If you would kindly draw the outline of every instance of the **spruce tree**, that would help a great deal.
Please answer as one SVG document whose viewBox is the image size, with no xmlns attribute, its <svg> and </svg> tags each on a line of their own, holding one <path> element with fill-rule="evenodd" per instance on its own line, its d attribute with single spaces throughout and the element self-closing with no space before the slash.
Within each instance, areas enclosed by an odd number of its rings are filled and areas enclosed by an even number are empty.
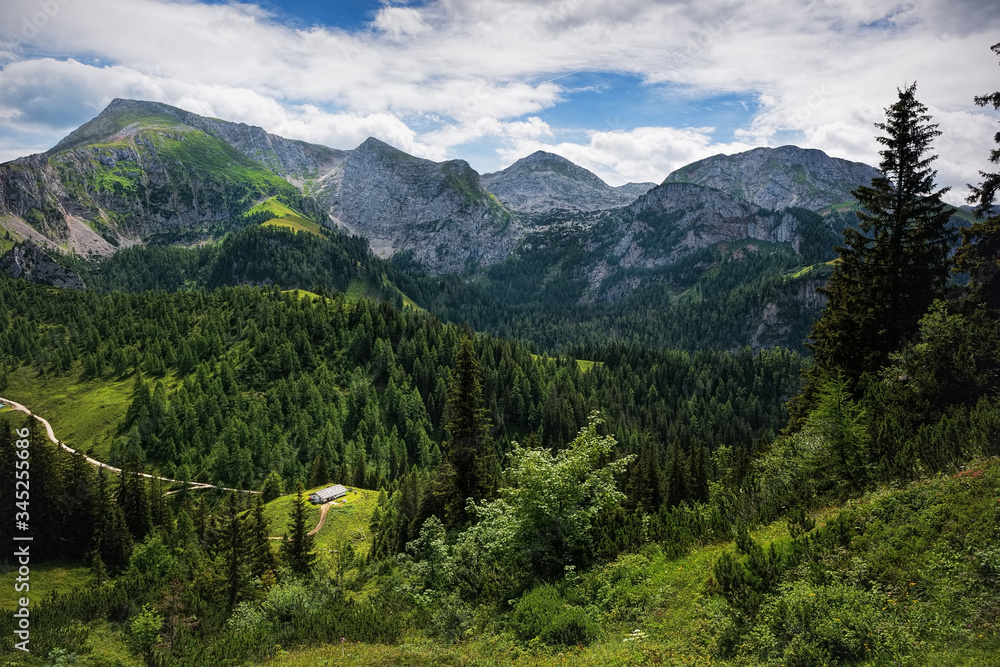
<svg viewBox="0 0 1000 667">
<path fill-rule="evenodd" d="M 117 574 L 128 566 L 133 544 L 122 509 L 112 494 L 106 470 L 102 467 L 98 471 L 94 510 L 94 533 L 92 538 L 91 561 L 96 570 L 95 559 L 99 557 L 110 574 Z"/>
<path fill-rule="evenodd" d="M 310 472 L 310 487 L 325 486 L 329 481 L 329 472 L 326 458 L 324 453 L 320 452 L 313 460 Z"/>
<path fill-rule="evenodd" d="M 467 498 L 481 499 L 491 496 L 496 488 L 498 479 L 497 464 L 493 443 L 490 435 L 491 421 L 484 405 L 481 372 L 471 339 L 467 336 L 462 338 L 456 356 L 456 362 L 449 389 L 446 408 L 447 420 L 445 428 L 449 436 L 446 443 L 445 464 L 450 468 L 444 476 L 447 481 L 445 489 L 445 526 L 453 529 L 466 521 L 465 503 Z"/>
<path fill-rule="evenodd" d="M 152 530 L 153 526 L 150 500 L 145 477 L 143 477 L 141 465 L 136 462 L 123 464 L 120 476 L 117 497 L 117 502 L 124 516 L 129 531 L 135 542 L 141 542 Z"/>
<path fill-rule="evenodd" d="M 303 497 L 304 488 L 301 482 L 296 483 L 296 497 L 289 514 L 288 530 L 281 545 L 281 553 L 287 565 L 294 571 L 300 574 L 306 574 L 313 564 L 314 556 L 312 552 L 314 540 L 313 536 L 308 535 L 308 531 L 306 527 L 306 502 Z"/>
<path fill-rule="evenodd" d="M 246 526 L 246 521 L 240 514 L 239 504 L 236 492 L 230 492 L 226 499 L 225 510 L 222 552 L 225 564 L 228 593 L 228 609 L 233 609 L 244 587 L 246 580 L 246 563 L 247 559 L 245 534 Z"/>
<path fill-rule="evenodd" d="M 275 569 L 275 559 L 270 544 L 270 525 L 264 513 L 264 502 L 261 494 L 254 494 L 248 529 L 248 550 L 250 572 L 252 576 L 259 577 L 263 576 L 266 571 Z"/>
<path fill-rule="evenodd" d="M 816 362 L 805 391 L 793 407 L 793 420 L 801 421 L 814 404 L 817 388 L 840 368 L 857 394 L 858 381 L 864 373 L 877 371 L 916 332 L 919 321 L 934 299 L 941 295 L 950 271 L 948 255 L 956 236 L 947 226 L 951 214 L 940 198 L 949 188 L 935 190 L 935 172 L 930 166 L 937 156 L 927 154 L 931 141 L 940 134 L 923 105 L 915 98 L 916 83 L 898 92 L 898 101 L 886 110 L 886 122 L 875 125 L 886 134 L 876 138 L 882 144 L 880 173 L 868 186 L 861 186 L 852 191 L 860 205 L 858 229 L 844 228 L 844 244 L 836 249 L 840 259 L 826 287 L 819 290 L 829 298 L 821 318 L 815 322 L 807 347 L 814 353 Z"/>
<path fill-rule="evenodd" d="M 673 507 L 690 498 L 690 473 L 686 456 L 679 440 L 675 438 L 668 447 L 667 452 L 666 475 L 666 492 L 665 501 L 669 507 Z"/>
<path fill-rule="evenodd" d="M 1000 213 L 994 210 L 993 205 L 1000 188 L 1000 172 L 981 172 L 982 182 L 978 185 L 969 185 L 971 193 L 967 199 L 968 203 L 975 205 L 976 216 L 980 219 L 970 228 L 962 229 L 962 245 L 956 254 L 956 269 L 969 273 L 969 279 L 967 299 L 973 306 L 982 305 L 992 312 L 1000 311 Z M 979 107 L 991 106 L 996 110 L 1000 110 L 1000 91 L 973 98 Z M 997 147 L 990 151 L 989 160 L 995 164 L 1000 164 L 1000 130 L 993 136 Z M 1000 42 L 990 47 L 993 52 L 1000 56 Z"/>
<path fill-rule="evenodd" d="M 81 452 L 77 451 L 68 458 L 64 465 L 64 492 L 62 498 L 62 513 L 64 517 L 63 539 L 67 554 L 75 558 L 83 558 L 88 551 L 94 530 L 95 489 L 93 468 L 86 460 Z"/>
<path fill-rule="evenodd" d="M 665 495 L 666 483 L 660 460 L 660 450 L 657 441 L 649 440 L 645 444 L 637 461 L 633 464 L 629 483 L 631 500 L 635 503 L 636 509 L 654 515 L 664 503 L 666 499 Z"/>
</svg>

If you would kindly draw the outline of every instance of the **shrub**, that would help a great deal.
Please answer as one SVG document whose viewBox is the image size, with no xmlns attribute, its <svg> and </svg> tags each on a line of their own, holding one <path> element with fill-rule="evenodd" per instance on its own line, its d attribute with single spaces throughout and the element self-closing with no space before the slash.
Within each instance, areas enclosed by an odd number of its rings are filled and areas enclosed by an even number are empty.
<svg viewBox="0 0 1000 667">
<path fill-rule="evenodd" d="M 598 625 L 585 610 L 578 607 L 566 606 L 556 614 L 538 636 L 540 640 L 547 644 L 558 644 L 570 646 L 580 644 L 588 644 L 596 638 L 599 632 Z"/>
<path fill-rule="evenodd" d="M 529 641 L 536 638 L 546 644 L 558 644 L 567 645 L 586 644 L 596 638 L 599 632 L 598 625 L 582 608 L 567 604 L 555 586 L 545 585 L 536 588 L 524 594 L 514 607 L 510 615 L 510 628 L 520 640 Z"/>
<path fill-rule="evenodd" d="M 898 657 L 912 649 L 913 639 L 890 611 L 883 610 L 885 599 L 876 591 L 867 591 L 840 584 L 816 586 L 801 580 L 783 587 L 780 595 L 770 598 L 761 610 L 756 623 L 748 632 L 740 653 L 765 661 L 778 661 L 784 664 L 802 666 L 851 663 Z"/>
</svg>

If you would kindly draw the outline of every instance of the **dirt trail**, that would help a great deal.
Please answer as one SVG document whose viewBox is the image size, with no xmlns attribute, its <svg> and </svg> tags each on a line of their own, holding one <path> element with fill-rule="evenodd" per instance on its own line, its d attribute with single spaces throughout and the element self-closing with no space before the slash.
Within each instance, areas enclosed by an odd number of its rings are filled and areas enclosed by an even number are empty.
<svg viewBox="0 0 1000 667">
<path fill-rule="evenodd" d="M 316 527 L 307 533 L 308 536 L 312 536 L 318 533 L 324 526 L 327 514 L 331 507 L 338 505 L 337 502 L 324 503 L 320 509 L 320 517 Z M 284 536 L 273 537 L 273 536 L 268 538 L 271 540 L 283 540 Z"/>
<path fill-rule="evenodd" d="M 319 532 L 319 531 L 324 525 L 328 511 L 332 507 L 334 503 L 326 503 L 322 505 L 320 512 L 320 517 L 316 527 L 306 534 L 309 536 L 312 536 Z"/>
<path fill-rule="evenodd" d="M 47 420 L 31 412 L 26 406 L 9 399 L 0 397 L 0 403 L 4 403 L 14 409 L 33 417 L 43 425 L 50 441 L 72 454 L 77 451 L 57 439 L 51 426 Z M 250 491 L 217 486 L 205 483 L 187 482 L 152 475 L 144 473 L 139 473 L 144 477 L 151 479 L 157 479 L 168 482 L 188 485 L 187 490 L 195 490 L 213 488 L 228 491 L 234 491 L 252 493 L 261 493 L 257 491 Z M 116 473 L 121 473 L 120 469 L 101 462 L 88 456 L 83 455 L 87 462 L 96 467 L 106 469 Z M 177 491 L 170 491 L 166 495 L 179 492 Z"/>
</svg>

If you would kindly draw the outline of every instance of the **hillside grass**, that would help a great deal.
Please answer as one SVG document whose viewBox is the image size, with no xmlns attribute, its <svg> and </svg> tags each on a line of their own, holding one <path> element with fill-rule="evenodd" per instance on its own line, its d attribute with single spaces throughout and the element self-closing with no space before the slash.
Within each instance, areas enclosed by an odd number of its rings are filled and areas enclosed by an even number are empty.
<svg viewBox="0 0 1000 667">
<path fill-rule="evenodd" d="M 684 666 L 723 664 L 712 659 L 712 620 L 706 611 L 707 599 L 705 590 L 714 562 L 731 543 L 720 543 L 697 548 L 684 558 L 670 559 L 658 549 L 650 549 L 642 554 L 628 554 L 609 564 L 581 575 L 579 587 L 589 590 L 605 580 L 616 584 L 604 589 L 597 606 L 612 608 L 592 609 L 607 618 L 601 640 L 587 647 L 553 647 L 520 644 L 496 626 L 471 639 L 452 644 L 443 643 L 411 631 L 398 645 L 357 644 L 333 645 L 281 652 L 266 664 L 308 667 L 316 665 L 427 666 L 448 665 L 478 667 L 501 665 L 535 666 L 578 665 L 586 666 L 659 664 Z M 788 540 L 787 526 L 781 521 L 751 533 L 766 545 L 773 540 Z M 646 638 L 639 641 L 623 641 L 637 628 L 646 633 Z M 643 618 L 633 618 L 637 611 Z"/>
<path fill-rule="evenodd" d="M 350 541 L 358 553 L 367 553 L 370 547 L 370 539 L 369 524 L 378 499 L 378 492 L 347 486 L 355 492 L 350 492 L 343 498 L 338 499 L 328 512 L 324 526 L 315 536 L 315 550 L 320 551 L 331 549 L 343 541 Z M 294 493 L 274 499 L 265 505 L 265 516 L 270 522 L 272 537 L 284 536 L 289 519 L 289 514 L 296 497 Z M 317 525 L 320 515 L 320 505 L 313 506 L 307 502 L 307 515 L 306 528 L 311 531 Z M 307 499 L 308 495 L 329 485 L 304 490 L 303 498 Z"/>
<path fill-rule="evenodd" d="M 130 376 L 119 380 L 96 379 L 81 381 L 78 366 L 65 375 L 46 375 L 39 377 L 35 370 L 26 365 L 8 372 L 8 386 L 2 395 L 24 405 L 34 413 L 49 421 L 58 439 L 70 446 L 88 453 L 92 451 L 95 458 L 106 461 L 115 427 L 124 417 L 130 402 L 134 378 Z M 14 413 L 23 417 L 23 413 Z"/>
<path fill-rule="evenodd" d="M 917 665 L 935 667 L 1000 665 L 1000 638 L 995 615 L 984 614 L 983 594 L 991 596 L 988 578 L 998 572 L 1000 547 L 1000 458 L 975 461 L 957 474 L 936 476 L 899 488 L 881 488 L 837 507 L 828 507 L 811 514 L 819 527 L 844 512 L 859 532 L 846 549 L 838 549 L 835 561 L 823 562 L 837 577 L 835 562 L 901 585 L 884 587 L 895 614 L 917 641 L 912 652 L 890 662 L 883 658 L 853 663 L 860 665 Z M 486 615 L 473 633 L 453 644 L 429 637 L 420 629 L 410 629 L 397 644 L 331 643 L 325 646 L 281 650 L 265 664 L 299 667 L 330 665 L 496 666 L 619 665 L 732 666 L 772 664 L 745 655 L 729 661 L 717 658 L 720 629 L 725 623 L 725 605 L 713 582 L 713 563 L 734 543 L 721 542 L 693 548 L 685 557 L 671 558 L 656 544 L 568 578 L 562 584 L 566 595 L 601 621 L 601 635 L 589 646 L 556 647 L 516 641 L 506 630 L 501 608 Z M 325 527 L 317 536 L 317 551 L 334 548 L 346 534 L 359 552 L 367 552 L 367 526 L 379 494 L 359 489 L 357 494 L 348 494 L 342 507 L 331 508 Z M 88 568 L 71 562 L 32 566 L 32 601 L 40 601 L 52 591 L 66 592 L 93 584 Z M 135 664 L 124 650 L 122 630 L 116 624 L 90 623 L 90 658 L 120 657 L 122 664 Z M 780 520 L 750 533 L 766 549 L 772 542 L 780 552 L 792 544 L 786 522 Z M 284 525 L 294 495 L 286 495 L 264 506 L 273 528 Z M 0 609 L 14 604 L 13 571 L 0 573 Z M 316 524 L 320 508 L 309 505 L 310 528 Z M 980 607 L 974 620 L 964 616 L 972 604 Z"/>
<path fill-rule="evenodd" d="M 271 197 L 249 209 L 246 215 L 264 212 L 272 214 L 273 218 L 264 222 L 263 226 L 285 227 L 298 232 L 304 232 L 325 238 L 320 226 L 315 222 L 306 218 L 302 214 L 281 202 L 275 197 Z"/>
<path fill-rule="evenodd" d="M 577 359 L 576 362 L 578 367 L 580 371 L 584 372 L 592 370 L 596 365 L 600 366 L 603 362 L 599 362 L 590 360 L 583 360 Z M 544 357 L 542 355 L 532 354 L 532 358 L 537 361 L 542 359 Z"/>
<path fill-rule="evenodd" d="M 19 598 L 26 597 L 31 601 L 30 609 L 54 593 L 69 593 L 75 588 L 87 588 L 93 586 L 95 582 L 89 567 L 74 561 L 59 561 L 31 565 L 28 584 L 31 588 L 25 592 L 14 591 L 18 573 L 16 568 L 3 568 L 0 572 L 0 609 L 7 610 L 14 609 Z"/>
<path fill-rule="evenodd" d="M 358 278 L 354 278 L 349 284 L 344 297 L 349 301 L 355 301 L 362 299 L 381 300 L 382 296 L 379 289 L 371 282 Z M 403 307 L 426 312 L 420 305 L 406 294 L 400 290 L 383 273 L 382 280 L 382 284 L 394 288 L 401 295 Z"/>
</svg>

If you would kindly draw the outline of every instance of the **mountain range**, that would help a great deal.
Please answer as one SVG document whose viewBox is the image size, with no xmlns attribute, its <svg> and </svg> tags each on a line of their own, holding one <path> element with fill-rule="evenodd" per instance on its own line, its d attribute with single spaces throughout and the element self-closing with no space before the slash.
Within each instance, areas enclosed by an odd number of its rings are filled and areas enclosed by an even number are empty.
<svg viewBox="0 0 1000 667">
<path fill-rule="evenodd" d="M 632 183 L 615 187 L 561 156 L 539 150 L 500 171 L 481 175 L 463 160 L 436 162 L 415 157 L 371 137 L 353 150 L 340 150 L 270 134 L 261 128 L 202 116 L 161 103 L 118 99 L 47 152 L 0 164 L 0 221 L 10 242 L 25 239 L 97 262 L 128 246 L 199 245 L 220 239 L 244 226 L 286 217 L 266 202 L 277 202 L 318 234 L 331 239 L 342 233 L 364 237 L 375 256 L 427 277 L 454 275 L 496 305 L 544 312 L 553 304 L 603 304 L 603 316 L 620 317 L 625 303 L 652 290 L 665 307 L 681 298 L 712 299 L 701 283 L 720 272 L 741 275 L 741 285 L 760 280 L 760 269 L 747 274 L 749 264 L 781 268 L 782 284 L 741 306 L 739 329 L 754 332 L 764 326 L 782 334 L 738 338 L 722 345 L 787 343 L 783 336 L 802 336 L 801 327 L 789 327 L 779 312 L 789 298 L 811 314 L 823 302 L 812 292 L 823 274 L 801 270 L 832 259 L 840 228 L 853 222 L 851 189 L 871 181 L 875 168 L 799 147 L 759 148 L 735 155 L 716 155 L 678 169 L 659 183 Z"/>
</svg>

